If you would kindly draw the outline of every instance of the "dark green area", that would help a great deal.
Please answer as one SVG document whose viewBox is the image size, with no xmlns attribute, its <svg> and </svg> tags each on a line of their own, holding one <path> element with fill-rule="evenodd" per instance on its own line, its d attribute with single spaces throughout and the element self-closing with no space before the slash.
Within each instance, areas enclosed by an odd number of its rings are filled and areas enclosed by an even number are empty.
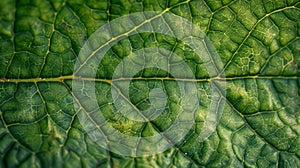
<svg viewBox="0 0 300 168">
<path fill-rule="evenodd" d="M 296 0 L 276 0 L 272 1 L 262 0 L 193 0 L 189 1 L 171 0 L 114 0 L 108 1 L 87 0 L 0 0 L 0 162 L 0 167 L 208 167 L 300 167 L 300 18 L 300 2 Z M 151 11 L 162 11 L 170 7 L 170 12 L 187 19 L 203 30 L 211 40 L 223 63 L 218 75 L 226 79 L 226 95 L 220 90 L 220 94 L 225 104 L 224 111 L 215 132 L 203 142 L 199 142 L 199 136 L 212 99 L 211 84 L 218 86 L 218 81 L 208 81 L 209 76 L 204 62 L 187 46 L 178 39 L 154 33 L 143 33 L 131 36 L 122 40 L 108 51 L 97 70 L 97 79 L 110 79 L 118 63 L 131 52 L 146 47 L 157 46 L 173 51 L 189 65 L 197 80 L 199 103 L 194 125 L 183 141 L 161 154 L 136 158 L 120 156 L 101 148 L 84 130 L 77 116 L 79 111 L 74 110 L 81 105 L 72 98 L 72 80 L 36 82 L 9 82 L 5 79 L 57 78 L 63 76 L 72 75 L 77 57 L 81 48 L 94 31 L 111 20 L 134 12 Z M 176 82 L 172 81 L 143 79 L 131 81 L 130 96 L 132 103 L 140 109 L 147 109 L 150 105 L 148 98 L 150 90 L 154 88 L 163 88 L 169 97 L 167 107 L 160 117 L 146 124 L 129 120 L 118 113 L 114 107 L 110 90 L 112 85 L 99 81 L 95 83 L 98 104 L 111 125 L 124 134 L 139 136 L 148 136 L 164 130 L 175 120 L 180 107 Z M 165 71 L 148 68 L 135 76 L 144 78 L 171 77 Z M 97 113 L 90 113 L 93 117 L 97 118 Z"/>
</svg>

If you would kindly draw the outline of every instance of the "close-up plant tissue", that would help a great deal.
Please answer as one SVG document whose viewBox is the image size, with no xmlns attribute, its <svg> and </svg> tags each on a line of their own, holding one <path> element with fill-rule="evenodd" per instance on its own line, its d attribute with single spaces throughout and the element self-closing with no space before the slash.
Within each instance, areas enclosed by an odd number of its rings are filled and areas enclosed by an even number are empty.
<svg viewBox="0 0 300 168">
<path fill-rule="evenodd" d="M 0 168 L 81 167 L 159 167 L 264 167 L 300 167 L 300 12 L 300 1 L 294 0 L 108 0 L 0 0 Z"/>
</svg>

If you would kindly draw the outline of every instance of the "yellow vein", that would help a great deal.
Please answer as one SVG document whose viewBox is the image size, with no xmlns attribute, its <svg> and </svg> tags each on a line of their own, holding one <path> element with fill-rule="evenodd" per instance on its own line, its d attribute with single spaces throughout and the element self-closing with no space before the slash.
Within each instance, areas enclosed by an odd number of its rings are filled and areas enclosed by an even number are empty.
<svg viewBox="0 0 300 168">
<path fill-rule="evenodd" d="M 247 76 L 227 77 L 219 77 L 203 78 L 199 79 L 191 78 L 180 78 L 160 77 L 151 77 L 147 78 L 141 77 L 125 78 L 107 79 L 103 79 L 88 77 L 77 77 L 73 75 L 67 75 L 69 76 L 64 76 L 49 78 L 38 78 L 18 79 L 12 79 L 0 78 L 0 82 L 5 83 L 27 83 L 48 82 L 62 82 L 65 80 L 76 80 L 89 81 L 102 82 L 110 84 L 112 84 L 112 82 L 122 81 L 139 80 L 151 81 L 151 80 L 172 81 L 194 82 L 201 82 L 220 81 L 243 80 L 248 79 L 295 79 L 300 79 L 300 76 L 261 76 L 257 75 L 251 76 Z"/>
<path fill-rule="evenodd" d="M 133 32 L 134 32 L 139 28 L 157 18 L 162 16 L 162 15 L 170 10 L 175 7 L 189 2 L 191 0 L 188 0 L 183 2 L 168 8 L 167 8 L 163 11 L 157 15 L 152 17 L 152 18 L 147 19 L 135 27 L 128 31 L 115 37 L 113 37 L 104 44 L 99 47 L 89 55 L 77 69 L 75 72 L 75 75 L 82 67 L 82 65 L 86 64 L 96 53 L 106 46 L 110 45 L 112 42 L 124 36 L 127 36 Z"/>
</svg>

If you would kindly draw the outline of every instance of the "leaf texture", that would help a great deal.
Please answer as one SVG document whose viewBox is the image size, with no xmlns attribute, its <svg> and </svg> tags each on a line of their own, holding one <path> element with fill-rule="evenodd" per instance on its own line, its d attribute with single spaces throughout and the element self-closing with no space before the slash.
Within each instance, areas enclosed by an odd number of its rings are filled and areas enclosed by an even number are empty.
<svg viewBox="0 0 300 168">
<path fill-rule="evenodd" d="M 186 1 L 174 0 L 139 0 L 125 1 L 67 0 L 27 1 L 1 0 L 0 5 L 0 151 L 1 158 L 0 167 L 293 167 L 300 167 L 300 39 L 300 4 L 298 0 L 275 1 L 257 0 L 250 1 L 236 0 L 190 0 Z M 137 73 L 130 82 L 128 101 L 139 110 L 147 110 L 151 105 L 150 94 L 162 95 L 160 92 L 150 92 L 154 89 L 162 89 L 168 98 L 165 102 L 159 99 L 154 102 L 164 102 L 166 106 L 161 115 L 150 122 L 142 122 L 134 121 L 123 116 L 114 103 L 116 101 L 111 90 L 115 89 L 120 96 L 125 94 L 119 90 L 124 83 L 113 85 L 112 80 L 116 68 L 130 53 L 149 47 L 161 47 L 176 54 L 188 65 L 195 76 L 193 80 L 197 86 L 197 96 L 199 100 L 192 127 L 181 141 L 162 153 L 141 157 L 131 157 L 123 156 L 107 150 L 94 141 L 80 119 L 84 108 L 95 120 L 94 126 L 101 125 L 100 117 L 89 108 L 89 102 L 82 102 L 77 98 L 72 84 L 74 79 L 74 67 L 83 46 L 96 30 L 114 19 L 134 13 L 148 11 L 166 11 L 190 21 L 204 32 L 213 45 L 221 59 L 214 62 L 200 59 L 195 52 L 180 39 L 159 33 L 144 32 L 128 36 L 117 43 L 108 50 L 97 68 L 91 67 L 96 73 L 94 80 L 85 75 L 80 80 L 84 82 L 94 81 L 95 85 L 96 101 L 108 124 L 125 135 L 143 137 L 155 135 L 168 128 L 178 117 L 181 107 L 180 90 L 171 73 L 155 68 L 145 68 Z M 212 101 L 223 112 L 213 133 L 203 141 L 198 138 L 205 125 Z M 216 67 L 213 73 L 205 67 L 213 63 Z M 171 31 L 186 31 L 178 28 L 170 27 Z M 136 143 L 129 147 L 138 148 L 141 144 Z M 226 83 L 226 88 L 222 88 L 222 83 Z M 132 71 L 134 67 L 129 67 L 128 71 Z"/>
</svg>

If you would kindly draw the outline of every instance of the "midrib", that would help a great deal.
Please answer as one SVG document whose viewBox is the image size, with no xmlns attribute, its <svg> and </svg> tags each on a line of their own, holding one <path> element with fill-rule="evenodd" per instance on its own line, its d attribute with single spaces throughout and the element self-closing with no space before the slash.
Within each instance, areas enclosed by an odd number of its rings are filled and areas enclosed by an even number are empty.
<svg viewBox="0 0 300 168">
<path fill-rule="evenodd" d="M 49 82 L 62 82 L 65 80 L 77 80 L 90 81 L 103 82 L 111 84 L 114 81 L 138 80 L 151 80 L 172 81 L 176 81 L 197 82 L 201 82 L 220 81 L 242 80 L 244 79 L 296 79 L 300 79 L 300 76 L 258 76 L 260 75 L 248 76 L 228 77 L 218 77 L 204 78 L 198 79 L 194 78 L 180 78 L 160 77 L 154 77 L 146 78 L 142 77 L 124 78 L 108 79 L 104 79 L 88 77 L 77 77 L 73 75 L 68 75 L 66 76 L 55 77 L 47 78 L 40 78 L 10 79 L 2 78 L 1 77 L 0 82 L 5 83 L 28 83 Z"/>
</svg>

